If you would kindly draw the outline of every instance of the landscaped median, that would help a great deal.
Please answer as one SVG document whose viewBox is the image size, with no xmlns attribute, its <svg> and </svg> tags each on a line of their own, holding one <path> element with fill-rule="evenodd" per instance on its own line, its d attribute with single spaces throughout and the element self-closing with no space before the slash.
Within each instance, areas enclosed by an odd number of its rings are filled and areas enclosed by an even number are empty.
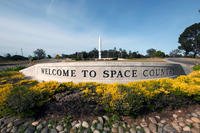
<svg viewBox="0 0 200 133">
<path fill-rule="evenodd" d="M 37 81 L 27 79 L 20 73 L 16 71 L 0 71 L 0 107 L 1 111 L 0 114 L 1 116 L 9 114 L 27 115 L 36 115 L 40 111 L 44 112 L 47 108 L 43 108 L 48 106 L 49 108 L 50 103 L 60 103 L 60 107 L 66 106 L 66 112 L 70 112 L 73 116 L 73 108 L 80 109 L 84 112 L 90 113 L 91 112 L 98 114 L 98 113 L 103 111 L 106 113 L 116 113 L 120 115 L 127 115 L 136 116 L 145 113 L 153 111 L 159 111 L 167 107 L 175 108 L 186 105 L 200 103 L 200 71 L 194 71 L 188 75 L 184 76 L 180 76 L 174 79 L 169 78 L 165 78 L 161 79 L 132 82 L 125 84 L 120 84 L 84 83 L 80 83 L 76 84 L 71 82 L 66 83 L 50 82 L 42 82 L 38 83 Z M 89 112 L 87 111 L 92 103 L 93 106 Z M 72 109 L 70 102 L 74 104 Z"/>
<path fill-rule="evenodd" d="M 194 71 L 188 75 L 178 77 L 173 79 L 169 78 L 132 82 L 125 84 L 119 84 L 85 83 L 80 83 L 76 84 L 71 82 L 66 83 L 50 82 L 39 82 L 25 78 L 23 75 L 14 69 L 10 69 L 12 70 L 0 71 L 0 118 L 0 126 L 1 132 L 50 132 L 68 132 L 72 133 L 85 131 L 98 133 L 103 132 L 118 132 L 127 131 L 133 133 L 136 131 L 145 132 L 164 132 L 162 131 L 170 132 L 179 131 L 177 132 L 187 131 L 198 132 L 200 128 L 198 125 L 200 114 L 199 110 L 200 96 L 200 71 L 198 70 Z M 126 116 L 140 116 L 148 113 L 161 111 L 166 113 L 166 109 L 180 108 L 181 107 L 186 107 L 185 109 L 172 112 L 167 112 L 166 116 L 170 116 L 170 118 L 163 118 L 162 114 L 142 118 L 142 120 L 137 120 L 133 122 L 124 121 Z M 31 117 L 31 119 L 19 119 L 15 116 Z M 188 108 L 194 112 L 187 111 L 184 115 L 184 110 Z M 95 120 L 97 116 L 102 116 L 104 117 L 98 117 L 98 120 Z M 121 116 L 123 116 L 123 120 L 119 121 Z"/>
</svg>

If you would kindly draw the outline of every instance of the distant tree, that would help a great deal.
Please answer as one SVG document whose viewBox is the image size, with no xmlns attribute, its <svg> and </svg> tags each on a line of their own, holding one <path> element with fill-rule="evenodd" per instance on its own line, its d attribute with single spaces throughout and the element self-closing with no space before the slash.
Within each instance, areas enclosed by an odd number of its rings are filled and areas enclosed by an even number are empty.
<svg viewBox="0 0 200 133">
<path fill-rule="evenodd" d="M 61 55 L 57 54 L 55 57 L 55 59 L 61 59 L 62 58 Z"/>
<path fill-rule="evenodd" d="M 34 58 L 30 55 L 29 54 L 28 59 L 30 62 L 34 60 Z"/>
<path fill-rule="evenodd" d="M 50 59 L 52 58 L 51 55 L 47 55 L 47 58 Z"/>
<path fill-rule="evenodd" d="M 11 58 L 11 54 L 9 53 L 8 52 L 5 56 L 6 59 L 10 59 Z"/>
<path fill-rule="evenodd" d="M 33 52 L 34 54 L 34 56 L 38 59 L 42 59 L 46 57 L 46 54 L 44 50 L 42 49 L 37 49 Z"/>
<path fill-rule="evenodd" d="M 178 47 L 180 50 L 184 50 L 185 52 L 186 57 L 191 51 L 193 53 L 193 57 L 194 57 L 198 54 L 200 54 L 200 23 L 196 23 L 186 28 L 180 36 L 178 41 L 180 44 L 180 46 Z"/>
<path fill-rule="evenodd" d="M 95 48 L 89 52 L 88 53 L 88 57 L 91 58 L 97 58 L 98 56 L 98 50 Z M 102 56 L 106 55 L 105 54 L 104 50 L 103 52 L 102 50 Z"/>
<path fill-rule="evenodd" d="M 157 51 L 156 51 L 154 56 L 157 57 L 163 57 L 161 58 L 165 57 L 165 53 L 159 50 Z"/>
<path fill-rule="evenodd" d="M 179 49 L 175 49 L 171 51 L 169 55 L 171 57 L 181 57 L 182 55 L 182 51 Z"/>
<path fill-rule="evenodd" d="M 88 59 L 88 53 L 86 51 L 82 51 L 81 54 L 81 58 L 84 59 Z"/>
<path fill-rule="evenodd" d="M 1 56 L 0 55 L 0 60 L 5 60 L 5 57 Z"/>
<path fill-rule="evenodd" d="M 7 53 L 4 57 L 0 56 L 1 61 L 3 59 L 8 60 L 12 60 L 10 61 L 15 60 L 13 61 L 22 60 L 28 60 L 28 58 L 20 55 L 15 55 L 11 56 L 11 54 Z"/>
<path fill-rule="evenodd" d="M 119 48 L 119 57 L 122 58 L 123 54 L 123 49 L 121 48 Z"/>
<path fill-rule="evenodd" d="M 122 58 L 127 58 L 128 56 L 127 52 L 124 48 L 122 51 Z"/>
<path fill-rule="evenodd" d="M 118 52 L 116 47 L 114 47 L 114 48 L 109 50 L 110 59 L 111 58 L 118 58 Z"/>
<path fill-rule="evenodd" d="M 139 51 L 133 52 L 129 51 L 128 54 L 126 50 L 121 48 L 118 51 L 115 46 L 113 49 L 106 50 L 102 50 L 101 53 L 102 58 L 111 58 L 115 59 L 122 58 L 139 58 L 143 57 L 143 55 L 139 53 L 137 52 Z M 98 58 L 98 51 L 96 48 L 88 52 L 84 51 L 80 52 L 77 52 L 72 54 L 66 55 L 68 54 L 62 54 L 62 58 L 70 58 L 76 60 L 89 60 L 93 59 Z"/>
<path fill-rule="evenodd" d="M 74 56 L 73 54 L 72 56 L 75 60 L 81 60 L 82 58 L 82 56 L 80 52 L 76 52 Z M 74 57 L 75 57 L 76 58 L 74 58 Z"/>
<path fill-rule="evenodd" d="M 149 49 L 145 52 L 147 52 L 147 56 L 150 57 L 162 57 L 162 58 L 166 56 L 165 53 L 159 50 L 157 51 L 156 49 L 150 48 L 152 49 Z"/>
<path fill-rule="evenodd" d="M 132 52 L 131 55 L 129 52 L 129 57 L 132 58 L 140 58 L 144 55 L 141 55 L 137 50 L 136 52 Z"/>
<path fill-rule="evenodd" d="M 16 60 L 14 61 L 21 60 L 28 60 L 28 58 L 20 55 L 13 55 L 11 58 L 11 60 Z"/>
<path fill-rule="evenodd" d="M 147 55 L 147 56 L 151 57 L 155 57 L 156 51 L 156 49 L 151 48 L 146 51 Z"/>
</svg>

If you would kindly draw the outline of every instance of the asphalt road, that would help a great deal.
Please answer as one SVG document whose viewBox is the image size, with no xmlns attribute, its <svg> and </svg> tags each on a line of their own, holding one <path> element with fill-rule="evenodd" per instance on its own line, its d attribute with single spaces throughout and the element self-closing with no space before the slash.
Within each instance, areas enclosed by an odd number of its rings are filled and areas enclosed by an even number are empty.
<svg viewBox="0 0 200 133">
<path fill-rule="evenodd" d="M 24 61 L 12 61 L 8 62 L 10 61 L 6 62 L 0 62 L 0 70 L 4 70 L 5 69 L 14 67 L 19 66 L 23 66 L 27 67 L 38 63 L 51 63 L 56 62 L 60 62 L 63 60 L 51 59 L 43 59 L 41 60 L 37 60 L 30 63 L 28 60 Z"/>
<path fill-rule="evenodd" d="M 183 64 L 191 66 L 198 64 L 200 64 L 200 59 L 184 58 L 166 58 L 166 61 L 169 61 Z"/>
<path fill-rule="evenodd" d="M 15 67 L 20 66 L 27 66 L 27 64 L 8 64 L 6 65 L 0 65 L 0 70 L 5 70 L 6 69 Z"/>
<path fill-rule="evenodd" d="M 192 70 L 192 67 L 197 64 L 200 64 L 200 59 L 186 58 L 166 58 L 165 61 L 169 63 L 171 63 L 180 64 L 183 68 L 183 69 L 185 72 L 185 74 L 189 74 Z"/>
</svg>

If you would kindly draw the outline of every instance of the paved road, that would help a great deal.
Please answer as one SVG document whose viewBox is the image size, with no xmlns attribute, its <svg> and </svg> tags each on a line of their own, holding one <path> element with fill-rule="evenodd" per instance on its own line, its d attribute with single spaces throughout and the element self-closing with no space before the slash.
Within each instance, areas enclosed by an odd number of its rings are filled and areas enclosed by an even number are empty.
<svg viewBox="0 0 200 133">
<path fill-rule="evenodd" d="M 165 61 L 171 63 L 179 64 L 182 65 L 183 68 L 186 74 L 190 73 L 192 71 L 192 67 L 197 64 L 200 64 L 200 59 L 185 58 L 166 58 Z"/>
<path fill-rule="evenodd" d="M 198 64 L 200 64 L 200 59 L 196 59 L 186 58 L 166 58 L 167 62 L 168 61 L 184 64 L 187 65 L 191 65 L 192 66 Z"/>
<path fill-rule="evenodd" d="M 13 68 L 19 66 L 27 66 L 27 64 L 8 64 L 4 65 L 0 64 L 0 70 L 4 70 L 9 68 Z"/>
<path fill-rule="evenodd" d="M 0 70 L 4 70 L 5 69 L 14 67 L 19 66 L 25 66 L 26 67 L 31 66 L 35 64 L 42 63 L 49 63 L 60 62 L 64 60 L 50 59 L 43 59 L 41 60 L 36 60 L 30 63 L 28 60 L 24 61 L 19 61 L 7 62 L 9 63 L 5 62 L 0 62 Z"/>
</svg>

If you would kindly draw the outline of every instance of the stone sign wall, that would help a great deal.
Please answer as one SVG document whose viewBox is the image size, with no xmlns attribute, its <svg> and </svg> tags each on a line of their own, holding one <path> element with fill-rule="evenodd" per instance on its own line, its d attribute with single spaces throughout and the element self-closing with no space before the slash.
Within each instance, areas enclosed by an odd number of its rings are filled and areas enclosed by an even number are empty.
<svg viewBox="0 0 200 133">
<path fill-rule="evenodd" d="M 34 79 L 41 81 L 47 81 L 70 82 L 96 82 L 111 83 L 116 82 L 120 83 L 129 82 L 137 80 L 150 79 L 156 78 L 171 77 L 175 77 L 179 75 L 185 74 L 181 66 L 177 64 L 158 63 L 140 62 L 111 62 L 109 61 L 105 62 L 98 61 L 100 62 L 74 62 L 52 63 L 48 63 L 38 64 L 22 70 L 21 71 L 24 75 L 29 76 Z"/>
</svg>

